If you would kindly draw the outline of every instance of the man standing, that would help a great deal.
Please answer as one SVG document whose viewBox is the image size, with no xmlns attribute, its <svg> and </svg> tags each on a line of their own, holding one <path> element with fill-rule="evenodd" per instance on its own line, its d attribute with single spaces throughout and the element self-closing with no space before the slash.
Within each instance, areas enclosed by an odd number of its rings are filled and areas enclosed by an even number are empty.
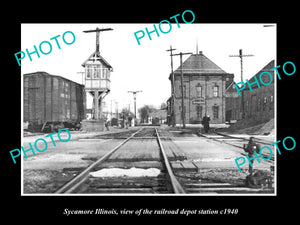
<svg viewBox="0 0 300 225">
<path fill-rule="evenodd" d="M 259 149 L 260 149 L 258 144 L 254 141 L 254 137 L 250 137 L 249 141 L 247 146 L 244 145 L 244 149 L 248 154 L 249 158 L 253 158 L 255 154 L 254 152 L 259 151 Z M 249 174 L 252 175 L 253 171 L 253 164 L 254 160 L 252 160 L 252 167 L 250 163 L 249 164 Z"/>
<path fill-rule="evenodd" d="M 106 126 L 107 131 L 109 131 L 109 122 L 108 119 L 105 123 L 105 128 Z"/>
<path fill-rule="evenodd" d="M 209 123 L 210 119 L 209 115 L 206 115 L 203 117 L 202 124 L 204 128 L 205 133 L 208 133 L 209 129 Z"/>
</svg>

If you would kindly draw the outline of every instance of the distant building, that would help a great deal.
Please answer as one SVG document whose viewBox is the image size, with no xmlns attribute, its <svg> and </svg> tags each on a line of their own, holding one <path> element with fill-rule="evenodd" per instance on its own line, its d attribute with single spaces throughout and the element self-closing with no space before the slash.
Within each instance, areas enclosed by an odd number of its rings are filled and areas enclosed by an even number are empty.
<svg viewBox="0 0 300 225">
<path fill-rule="evenodd" d="M 225 104 L 226 104 L 225 95 L 226 90 L 233 82 L 234 75 L 226 72 L 223 70 L 208 58 L 200 50 L 199 54 L 192 54 L 187 60 L 183 62 L 183 96 L 184 100 L 185 122 L 188 124 L 192 124 L 201 123 L 202 119 L 205 114 L 210 116 L 212 123 L 216 124 L 225 122 L 225 111 L 226 113 Z M 181 65 L 174 72 L 174 84 L 172 84 L 172 74 L 170 74 L 169 79 L 171 82 L 172 89 L 175 88 L 175 96 L 169 98 L 167 102 L 168 110 L 168 123 L 171 124 L 174 120 L 176 124 L 182 124 L 182 118 L 181 114 L 182 110 L 181 77 Z"/>
<path fill-rule="evenodd" d="M 154 118 L 155 119 L 159 121 L 159 123 L 163 124 L 163 122 L 164 124 L 167 118 L 166 117 L 166 110 L 162 109 L 157 109 L 155 110 L 154 111 L 149 113 L 148 122 L 149 123 L 153 123 Z"/>
</svg>

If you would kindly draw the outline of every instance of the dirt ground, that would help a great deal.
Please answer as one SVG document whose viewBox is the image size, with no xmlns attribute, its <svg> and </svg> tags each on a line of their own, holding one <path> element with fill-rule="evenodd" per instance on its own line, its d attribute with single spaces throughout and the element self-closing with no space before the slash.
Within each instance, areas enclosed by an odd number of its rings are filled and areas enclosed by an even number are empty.
<svg viewBox="0 0 300 225">
<path fill-rule="evenodd" d="M 228 128 L 220 129 L 220 131 L 224 131 L 238 134 L 242 134 L 259 135 L 275 135 L 275 123 L 274 119 L 271 119 L 271 120 L 265 123 L 260 124 L 251 126 L 248 126 L 242 122 L 240 124 L 239 122 L 235 124 Z"/>
<path fill-rule="evenodd" d="M 26 193 L 51 193 L 53 190 L 53 179 L 56 177 L 61 175 L 62 174 L 58 171 L 52 170 L 25 170 L 23 171 L 24 181 L 24 188 L 23 192 Z"/>
</svg>

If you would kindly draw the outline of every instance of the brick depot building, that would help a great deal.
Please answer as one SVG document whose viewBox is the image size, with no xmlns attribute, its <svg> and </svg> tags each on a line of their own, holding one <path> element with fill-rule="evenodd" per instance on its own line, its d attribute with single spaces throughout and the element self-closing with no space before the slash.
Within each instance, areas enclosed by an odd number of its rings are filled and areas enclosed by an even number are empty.
<svg viewBox="0 0 300 225">
<path fill-rule="evenodd" d="M 226 90 L 233 82 L 234 74 L 227 73 L 208 58 L 200 51 L 199 54 L 192 54 L 188 59 L 184 61 L 182 66 L 183 74 L 183 91 L 185 123 L 190 124 L 196 124 L 201 122 L 203 117 L 205 114 L 210 116 L 212 124 L 223 123 L 225 122 L 225 116 L 226 112 L 225 107 L 225 94 Z M 181 117 L 182 109 L 181 78 L 181 65 L 174 72 L 174 85 L 172 82 L 172 74 L 170 74 L 169 79 L 171 81 L 172 91 L 174 87 L 174 95 L 169 98 L 167 103 L 168 107 L 168 120 L 169 124 L 175 123 L 176 124 L 182 124 L 182 115 Z"/>
</svg>

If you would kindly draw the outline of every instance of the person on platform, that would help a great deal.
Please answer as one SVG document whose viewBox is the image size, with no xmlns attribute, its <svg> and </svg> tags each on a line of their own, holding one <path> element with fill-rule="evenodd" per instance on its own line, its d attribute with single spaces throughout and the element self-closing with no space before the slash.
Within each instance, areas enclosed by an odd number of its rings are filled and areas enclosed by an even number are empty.
<svg viewBox="0 0 300 225">
<path fill-rule="evenodd" d="M 255 152 L 259 151 L 260 148 L 258 144 L 255 142 L 254 137 L 250 137 L 249 141 L 247 146 L 244 145 L 244 151 L 248 153 L 249 158 L 253 158 L 255 155 L 254 151 Z M 252 166 L 251 166 L 249 162 L 249 174 L 252 175 L 253 173 L 253 162 L 255 161 L 251 160 Z"/>
<path fill-rule="evenodd" d="M 204 128 L 205 133 L 209 133 L 208 132 L 210 128 L 209 125 L 210 119 L 209 115 L 205 115 L 202 120 L 202 124 Z"/>
<path fill-rule="evenodd" d="M 124 123 L 126 124 L 124 124 L 126 129 L 128 129 L 128 117 L 125 117 Z"/>
<path fill-rule="evenodd" d="M 105 123 L 105 128 L 106 126 L 107 131 L 109 131 L 109 122 L 108 119 Z"/>
</svg>

